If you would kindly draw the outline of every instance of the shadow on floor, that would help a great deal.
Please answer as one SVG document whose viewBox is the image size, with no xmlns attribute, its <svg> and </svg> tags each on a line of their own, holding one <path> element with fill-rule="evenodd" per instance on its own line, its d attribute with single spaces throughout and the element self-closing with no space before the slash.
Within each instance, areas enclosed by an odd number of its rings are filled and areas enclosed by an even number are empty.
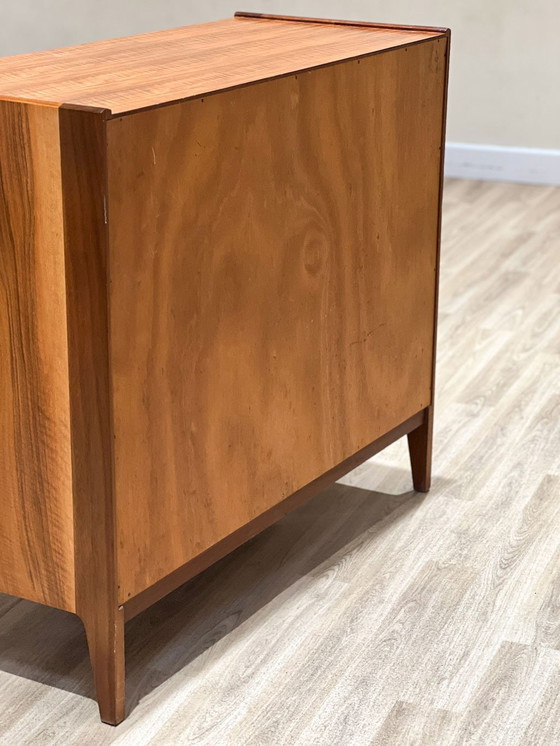
<svg viewBox="0 0 560 746">
<path fill-rule="evenodd" d="M 218 642 L 300 579 L 310 573 L 320 573 L 337 563 L 337 555 L 345 554 L 366 541 L 372 543 L 389 527 L 420 504 L 424 496 L 411 491 L 395 495 L 376 492 L 337 483 L 129 622 L 126 629 L 127 681 L 127 709 L 130 713 L 139 701 Z M 84 632 L 80 620 L 74 615 L 0 594 L 0 670 L 94 699 L 94 692 Z"/>
</svg>

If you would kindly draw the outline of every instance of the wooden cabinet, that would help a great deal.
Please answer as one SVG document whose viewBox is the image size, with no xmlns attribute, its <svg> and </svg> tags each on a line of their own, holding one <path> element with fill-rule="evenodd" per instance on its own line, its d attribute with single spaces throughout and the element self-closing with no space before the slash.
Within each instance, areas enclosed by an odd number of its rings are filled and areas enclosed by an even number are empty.
<svg viewBox="0 0 560 746">
<path fill-rule="evenodd" d="M 115 724 L 124 718 L 124 622 L 400 436 L 408 435 L 415 488 L 429 489 L 443 142 L 449 36 L 447 30 L 241 15 L 225 21 L 0 60 L 0 541 L 0 591 L 75 612 L 85 624 L 102 719 Z"/>
</svg>

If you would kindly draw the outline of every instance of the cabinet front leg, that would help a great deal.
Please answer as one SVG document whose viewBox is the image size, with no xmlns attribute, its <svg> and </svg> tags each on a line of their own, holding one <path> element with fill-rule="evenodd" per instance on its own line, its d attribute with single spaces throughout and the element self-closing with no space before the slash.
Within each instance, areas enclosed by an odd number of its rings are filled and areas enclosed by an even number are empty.
<svg viewBox="0 0 560 746">
<path fill-rule="evenodd" d="M 414 489 L 419 492 L 428 492 L 430 488 L 431 480 L 432 446 L 433 432 L 433 407 L 431 406 L 426 409 L 423 424 L 408 434 L 408 443 L 411 465 Z"/>
<path fill-rule="evenodd" d="M 108 724 L 117 725 L 125 719 L 125 653 L 124 630 L 124 609 L 119 607 L 107 613 L 100 612 L 83 619 L 88 645 L 93 673 L 96 694 L 101 720 Z"/>
</svg>

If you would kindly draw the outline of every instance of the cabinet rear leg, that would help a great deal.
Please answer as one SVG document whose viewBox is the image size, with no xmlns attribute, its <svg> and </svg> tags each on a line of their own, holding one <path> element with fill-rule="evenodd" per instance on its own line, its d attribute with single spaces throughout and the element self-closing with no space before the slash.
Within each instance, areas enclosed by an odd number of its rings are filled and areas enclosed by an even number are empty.
<svg viewBox="0 0 560 746">
<path fill-rule="evenodd" d="M 108 724 L 117 725 L 125 719 L 125 655 L 124 632 L 124 609 L 120 607 L 105 614 L 101 610 L 87 618 L 82 618 L 85 628 L 91 662 L 96 694 L 101 720 Z"/>
<path fill-rule="evenodd" d="M 426 409 L 423 424 L 408 434 L 408 443 L 411 465 L 414 490 L 421 492 L 428 492 L 430 488 L 431 480 L 432 446 L 433 432 L 433 407 L 431 406 Z"/>
</svg>

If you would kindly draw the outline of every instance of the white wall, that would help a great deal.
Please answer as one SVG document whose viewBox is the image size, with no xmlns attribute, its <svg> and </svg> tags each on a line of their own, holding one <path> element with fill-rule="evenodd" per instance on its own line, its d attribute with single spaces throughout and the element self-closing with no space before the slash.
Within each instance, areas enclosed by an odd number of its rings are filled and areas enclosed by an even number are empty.
<svg viewBox="0 0 560 746">
<path fill-rule="evenodd" d="M 14 0 L 1 0 L 0 56 L 226 17 L 239 9 L 313 16 L 450 26 L 453 31 L 451 81 L 448 124 L 448 141 L 560 150 L 560 44 L 557 37 L 560 24 L 560 2 L 556 0 L 328 0 L 208 0 L 201 2 L 182 0 Z"/>
</svg>

